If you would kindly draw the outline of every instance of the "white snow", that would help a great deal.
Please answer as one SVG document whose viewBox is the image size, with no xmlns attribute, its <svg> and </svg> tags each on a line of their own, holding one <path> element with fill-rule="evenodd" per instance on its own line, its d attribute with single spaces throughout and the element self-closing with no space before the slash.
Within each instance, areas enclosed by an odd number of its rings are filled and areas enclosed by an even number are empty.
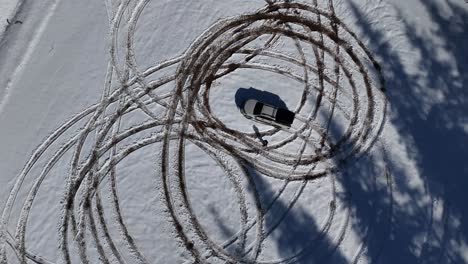
<svg viewBox="0 0 468 264">
<path fill-rule="evenodd" d="M 11 21 L 16 22 L 12 20 L 19 6 L 22 2 L 23 1 L 15 0 L 1 0 L 0 3 L 0 40 L 4 39 L 3 38 L 4 33 L 8 25 L 8 21 L 13 22 Z"/>
<path fill-rule="evenodd" d="M 249 16 L 273 1 L 209 0 L 200 1 L 166 0 L 153 1 L 141 0 L 70 1 L 54 0 L 20 2 L 0 0 L 0 200 L 0 263 L 20 263 L 23 257 L 30 263 L 195 263 L 197 258 L 204 263 L 435 263 L 467 263 L 468 238 L 467 210 L 465 205 L 468 170 L 467 82 L 468 4 L 461 0 L 395 0 L 318 1 L 318 10 L 311 1 L 286 1 L 305 4 L 312 10 L 322 12 L 320 25 L 315 13 L 296 8 L 279 10 L 298 24 L 258 21 L 243 29 L 247 19 L 258 19 L 261 15 Z M 239 111 L 239 103 L 250 96 L 298 112 L 291 129 L 271 134 L 273 127 L 247 120 Z M 204 95 L 205 84 L 194 94 L 197 78 L 213 68 L 221 54 L 243 39 L 229 43 L 245 31 L 251 34 L 257 30 L 263 34 L 226 57 L 217 71 L 206 75 L 202 82 L 212 86 Z M 320 44 L 320 35 L 304 27 L 303 20 L 324 29 L 325 56 L 313 43 L 284 36 L 275 39 L 265 28 L 296 32 L 295 37 L 311 37 Z M 329 3 L 333 3 L 341 42 L 335 41 Z M 330 146 L 344 136 L 344 141 L 332 157 Z M 381 91 L 379 70 L 375 63 L 380 64 L 386 90 Z M 169 80 L 148 93 L 143 93 L 145 87 L 155 87 L 160 80 Z M 337 81 L 335 61 L 342 63 Z M 225 28 L 229 21 L 242 28 Z M 200 65 L 187 65 L 198 56 Z M 303 89 L 311 90 L 302 103 Z M 344 43 L 336 55 L 336 43 Z M 132 106 L 119 113 L 126 102 Z M 322 134 L 329 135 L 321 146 Z M 235 69 L 222 77 L 216 75 Z M 174 92 L 180 83 L 181 93 Z M 131 99 L 142 95 L 137 103 Z M 325 79 L 318 77 L 322 69 Z"/>
</svg>

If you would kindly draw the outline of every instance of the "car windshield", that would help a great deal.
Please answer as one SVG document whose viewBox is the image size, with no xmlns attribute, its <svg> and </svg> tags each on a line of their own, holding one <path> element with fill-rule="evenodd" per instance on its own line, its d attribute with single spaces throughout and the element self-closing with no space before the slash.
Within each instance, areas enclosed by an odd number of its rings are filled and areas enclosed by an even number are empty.
<svg viewBox="0 0 468 264">
<path fill-rule="evenodd" d="M 253 114 L 255 115 L 259 115 L 260 114 L 263 107 L 263 103 L 257 102 L 254 108 Z"/>
</svg>

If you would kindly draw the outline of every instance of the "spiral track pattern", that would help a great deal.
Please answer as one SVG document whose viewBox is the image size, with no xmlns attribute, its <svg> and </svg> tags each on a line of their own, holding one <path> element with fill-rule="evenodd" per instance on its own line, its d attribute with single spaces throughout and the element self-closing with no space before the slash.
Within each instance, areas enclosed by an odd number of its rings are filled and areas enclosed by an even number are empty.
<svg viewBox="0 0 468 264">
<path fill-rule="evenodd" d="M 189 254 L 194 263 L 294 263 L 314 253 L 333 227 L 339 227 L 333 238 L 334 247 L 327 249 L 327 256 L 332 255 L 344 239 L 351 217 L 346 205 L 340 205 L 337 195 L 336 175 L 346 170 L 348 165 L 366 154 L 377 141 L 385 122 L 386 103 L 384 81 L 380 66 L 356 34 L 335 15 L 333 0 L 328 0 L 327 9 L 318 7 L 317 1 L 308 4 L 285 1 L 267 1 L 266 6 L 253 12 L 220 20 L 203 32 L 182 55 L 142 70 L 136 60 L 134 38 L 137 23 L 149 0 L 140 0 L 136 4 L 126 0 L 109 12 L 110 34 L 112 42 L 106 82 L 100 102 L 82 111 L 56 130 L 35 151 L 16 180 L 2 214 L 1 260 L 7 263 L 7 251 L 13 251 L 21 262 L 51 263 L 37 253 L 31 253 L 26 242 L 28 222 L 34 200 L 44 181 L 57 163 L 70 156 L 70 167 L 64 182 L 61 216 L 58 220 L 60 254 L 65 263 L 72 263 L 76 256 L 81 263 L 92 263 L 89 253 L 93 247 L 103 263 L 127 263 L 121 251 L 126 251 L 133 259 L 128 263 L 149 263 L 126 226 L 117 192 L 118 164 L 148 145 L 160 144 L 161 152 L 157 154 L 159 194 L 164 201 L 168 220 L 174 228 L 174 237 Z M 241 69 L 272 72 L 302 85 L 301 97 L 294 109 L 297 117 L 291 129 L 272 128 L 261 131 L 260 135 L 275 138 L 266 148 L 259 142 L 255 134 L 232 129 L 212 112 L 210 94 L 217 81 Z M 185 180 L 185 154 L 188 141 L 202 150 L 224 171 L 236 194 L 241 222 L 238 232 L 224 243 L 216 242 L 202 226 L 194 211 Z M 317 180 L 324 180 L 330 187 L 330 204 L 327 216 L 319 228 L 319 233 L 293 255 L 275 260 L 261 258 L 265 242 L 298 201 L 306 188 Z M 261 198 L 252 172 L 284 182 L 273 200 L 265 205 Z M 298 182 L 288 203 L 288 208 L 274 225 L 265 225 L 265 219 L 274 205 L 294 182 Z M 101 195 L 104 183 L 109 184 L 111 210 L 115 216 L 113 226 L 117 227 L 124 243 L 118 244 L 110 233 Z M 294 43 L 295 55 L 283 53 L 277 44 L 285 40 Z M 146 121 L 138 123 L 127 117 L 137 112 L 144 113 Z M 345 212 L 339 223 L 335 223 L 335 212 L 339 205 Z M 356 250 L 353 261 L 357 262 L 365 249 L 365 243 Z M 391 179 L 387 171 L 386 194 L 391 197 Z M 241 181 L 248 181 L 253 192 L 246 193 Z M 34 166 L 42 166 L 40 175 L 30 174 Z M 254 200 L 254 216 L 249 208 L 249 196 Z M 271 59 L 292 67 L 281 67 L 276 64 L 268 64 Z M 44 155 L 55 144 L 61 144 L 52 154 Z M 331 135 L 334 125 L 343 128 Z M 21 210 L 18 216 L 12 217 L 12 210 Z M 16 222 L 14 231 L 6 228 Z M 80 124 L 77 132 L 70 131 Z"/>
</svg>

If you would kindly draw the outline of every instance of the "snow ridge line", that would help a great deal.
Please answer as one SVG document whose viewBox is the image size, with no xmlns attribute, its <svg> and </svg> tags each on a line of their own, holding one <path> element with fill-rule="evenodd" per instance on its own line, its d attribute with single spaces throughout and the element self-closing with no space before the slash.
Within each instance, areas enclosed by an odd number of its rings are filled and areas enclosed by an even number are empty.
<svg viewBox="0 0 468 264">
<path fill-rule="evenodd" d="M 24 54 L 18 65 L 15 69 L 11 77 L 8 81 L 3 92 L 3 96 L 0 101 L 0 113 L 2 113 L 6 104 L 7 104 L 11 95 L 11 90 L 21 76 L 25 67 L 31 58 L 32 55 L 43 34 L 46 29 L 49 22 L 55 12 L 56 9 L 61 0 L 54 0 L 49 8 L 49 10 L 42 21 L 39 25 L 38 29 L 36 30 L 32 39 L 28 45 Z"/>
<path fill-rule="evenodd" d="M 17 3 L 15 7 L 11 13 L 11 15 L 8 15 L 10 21 L 16 21 L 16 19 L 24 4 L 25 0 L 16 0 Z M 2 47 L 4 40 L 5 37 L 8 31 L 11 26 L 8 22 L 2 30 L 3 32 L 0 33 L 0 47 Z"/>
</svg>

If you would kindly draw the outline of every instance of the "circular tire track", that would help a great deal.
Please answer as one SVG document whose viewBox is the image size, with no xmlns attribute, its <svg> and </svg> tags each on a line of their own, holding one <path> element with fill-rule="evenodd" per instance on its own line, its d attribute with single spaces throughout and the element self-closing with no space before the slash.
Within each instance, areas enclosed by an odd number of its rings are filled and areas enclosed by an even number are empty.
<svg viewBox="0 0 468 264">
<path fill-rule="evenodd" d="M 340 205 L 336 193 L 336 175 L 347 168 L 348 164 L 366 154 L 378 139 L 385 121 L 386 103 L 384 81 L 380 66 L 362 42 L 335 14 L 332 0 L 328 1 L 328 10 L 320 9 L 316 1 L 311 5 L 286 1 L 269 1 L 265 7 L 254 12 L 220 20 L 202 33 L 180 57 L 165 61 L 141 71 L 136 60 L 133 38 L 138 21 L 149 0 L 138 1 L 133 7 L 128 0 L 120 3 L 109 15 L 111 41 L 110 58 L 103 95 L 99 103 L 86 109 L 68 121 L 44 141 L 33 154 L 18 177 L 3 211 L 0 241 L 2 259 L 6 260 L 8 246 L 23 264 L 30 260 L 40 263 L 48 263 L 43 258 L 29 252 L 26 240 L 29 215 L 35 198 L 43 182 L 55 165 L 71 152 L 70 168 L 64 186 L 58 243 L 64 263 L 71 263 L 74 255 L 83 263 L 90 263 L 89 254 L 91 246 L 96 249 L 102 263 L 149 263 L 125 224 L 118 197 L 116 165 L 146 146 L 161 144 L 161 152 L 158 157 L 161 193 L 168 219 L 173 225 L 176 237 L 191 255 L 195 263 L 209 262 L 248 263 L 294 263 L 312 253 L 328 235 L 333 225 L 341 226 L 327 257 L 333 254 L 344 239 L 351 215 L 346 205 Z M 299 118 L 290 130 L 270 129 L 260 132 L 262 136 L 288 135 L 264 148 L 256 139 L 254 133 L 246 133 L 229 128 L 211 111 L 210 90 L 216 81 L 239 69 L 273 72 L 303 85 L 301 97 L 294 109 Z M 212 240 L 194 212 L 185 181 L 185 145 L 188 140 L 213 158 L 226 173 L 238 198 L 241 223 L 239 231 L 234 237 L 221 244 Z M 312 238 L 298 254 L 276 260 L 260 259 L 264 243 L 290 212 L 303 193 L 306 186 L 323 177 L 329 177 L 331 189 L 329 210 L 317 236 Z M 283 181 L 283 185 L 270 204 L 263 204 L 248 167 L 261 175 Z M 271 229 L 264 226 L 265 217 L 292 181 L 301 181 L 288 203 L 287 209 Z M 105 199 L 99 195 L 107 178 L 114 224 L 109 222 L 102 205 Z M 303 68 L 298 72 L 255 61 L 259 58 L 271 58 Z M 275 45 L 286 39 L 292 40 L 298 55 L 295 57 L 275 49 Z M 341 135 L 332 136 L 331 129 L 338 114 L 346 118 Z M 143 112 L 149 118 L 143 123 L 128 123 L 128 116 L 137 111 Z M 18 196 L 26 180 L 33 182 L 21 206 Z M 345 220 L 341 225 L 334 222 L 337 206 L 345 208 Z M 29 174 L 40 159 L 47 159 L 38 177 Z M 253 199 L 256 215 L 249 215 L 246 200 L 247 195 Z M 17 224 L 13 239 L 6 227 L 15 220 Z M 120 237 L 115 239 L 109 230 L 111 224 L 118 227 Z M 57 144 L 61 144 L 57 151 L 49 157 L 44 156 L 47 150 Z M 242 179 L 250 184 L 253 191 L 248 193 L 240 187 Z M 291 142 L 301 142 L 295 151 L 285 150 Z M 233 254 L 227 249 L 233 245 L 243 250 L 240 254 Z M 11 211 L 19 206 L 21 210 L 19 217 L 13 219 Z M 161 74 L 162 70 L 177 66 L 173 74 Z M 78 130 L 70 138 L 64 138 L 72 128 Z M 118 50 L 120 38 L 125 43 L 123 52 Z M 119 83 L 116 88 L 112 88 L 113 75 Z M 156 105 L 164 107 L 163 111 L 154 111 Z M 314 56 L 309 57 L 306 51 L 310 48 Z M 312 110 L 305 107 L 308 102 L 313 104 Z M 124 58 L 124 63 L 119 64 L 119 55 Z M 164 88 L 169 85 L 174 88 L 168 92 Z M 233 61 L 234 54 L 243 58 Z M 252 243 L 248 244 L 248 237 L 254 238 Z M 362 254 L 358 249 L 355 260 Z M 267 41 L 259 44 L 266 35 Z"/>
</svg>

